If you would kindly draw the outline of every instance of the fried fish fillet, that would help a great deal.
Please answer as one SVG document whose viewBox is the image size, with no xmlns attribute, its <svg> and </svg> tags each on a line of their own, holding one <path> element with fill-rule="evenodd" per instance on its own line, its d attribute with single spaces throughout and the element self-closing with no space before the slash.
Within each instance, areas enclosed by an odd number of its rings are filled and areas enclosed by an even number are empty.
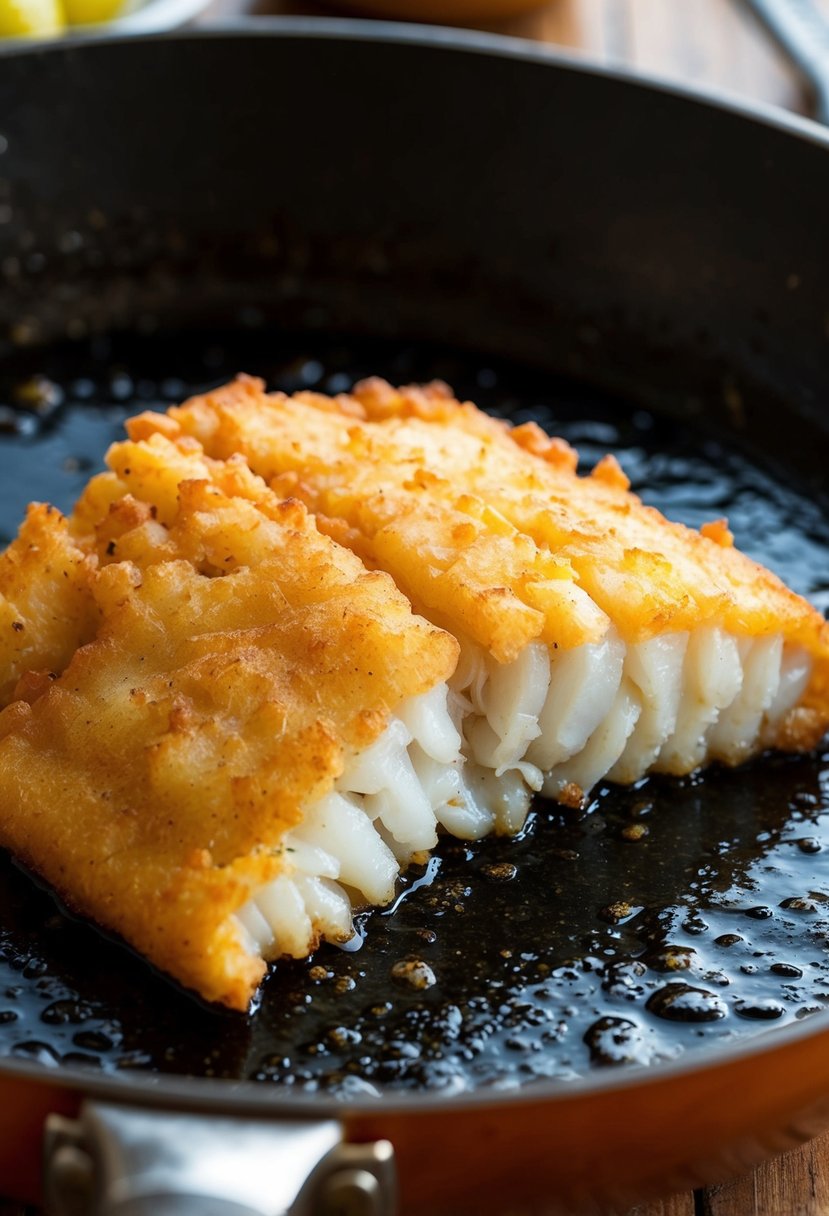
<svg viewBox="0 0 829 1216">
<path fill-rule="evenodd" d="M 586 477 L 577 476 L 577 454 L 562 440 L 550 439 L 534 424 L 512 427 L 454 399 L 444 385 L 398 390 L 376 379 L 334 399 L 312 393 L 266 394 L 260 381 L 245 377 L 161 415 L 143 414 L 129 424 L 132 436 L 194 437 L 215 458 L 238 454 L 279 493 L 297 494 L 317 514 L 322 527 L 373 566 L 388 571 L 420 612 L 456 635 L 463 651 L 452 685 L 469 703 L 464 729 L 467 750 L 480 765 L 519 772 L 530 787 L 578 804 L 600 778 L 630 783 L 653 770 L 687 774 L 715 759 L 737 765 L 763 747 L 809 750 L 829 726 L 829 627 L 821 615 L 772 574 L 736 550 L 724 520 L 697 531 L 671 522 L 636 498 L 616 460 L 608 456 Z"/>
<path fill-rule="evenodd" d="M 446 680 L 456 666 L 458 645 L 449 635 L 417 617 L 387 574 L 366 571 L 355 555 L 320 533 L 301 503 L 280 501 L 240 463 L 218 464 L 158 442 L 125 445 L 147 493 L 142 502 L 115 472 L 93 480 L 71 525 L 97 571 L 89 583 L 98 620 L 94 640 L 78 648 L 60 675 L 0 712 L 0 842 L 52 885 L 72 908 L 119 934 L 162 969 L 207 999 L 244 1010 L 265 970 L 264 958 L 307 954 L 322 937 L 343 943 L 352 935 L 351 900 L 380 904 L 391 898 L 401 863 L 435 843 L 438 814 L 459 796 L 460 739 L 448 714 Z M 42 517 L 42 542 L 60 551 L 68 529 L 58 515 Z M 429 782 L 438 768 L 444 783 Z"/>
</svg>

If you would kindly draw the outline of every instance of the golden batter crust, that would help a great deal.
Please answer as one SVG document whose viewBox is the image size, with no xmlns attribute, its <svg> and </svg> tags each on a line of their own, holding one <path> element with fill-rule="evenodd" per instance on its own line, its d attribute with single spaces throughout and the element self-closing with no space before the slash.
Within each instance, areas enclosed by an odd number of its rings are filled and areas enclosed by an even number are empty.
<svg viewBox="0 0 829 1216">
<path fill-rule="evenodd" d="M 266 394 L 262 382 L 245 376 L 169 411 L 168 416 L 142 415 L 129 424 L 132 435 L 193 436 L 215 457 L 238 453 L 280 493 L 296 493 L 320 516 L 321 525 L 372 564 L 388 570 L 415 604 L 487 648 L 499 662 L 510 661 L 531 639 L 566 648 L 599 639 L 612 623 L 626 644 L 715 622 L 739 638 L 781 633 L 786 641 L 805 647 L 816 659 L 804 705 L 816 712 L 818 725 L 799 736 L 812 738 L 829 724 L 829 626 L 820 613 L 770 572 L 734 548 L 725 521 L 714 521 L 700 532 L 669 521 L 634 495 L 616 459 L 606 458 L 587 476 L 578 476 L 576 452 L 561 440 L 548 438 L 534 423 L 513 427 L 455 399 L 444 384 L 397 389 L 375 378 L 358 385 L 352 394 L 329 398 L 314 393 Z"/>
<path fill-rule="evenodd" d="M 114 493 L 113 473 L 87 494 L 85 523 L 94 525 L 102 565 L 91 586 L 101 623 L 94 641 L 78 649 L 62 674 L 0 713 L 0 842 L 57 889 L 71 907 L 121 935 L 162 969 L 207 998 L 244 1010 L 266 966 L 247 946 L 234 916 L 256 888 L 290 867 L 280 842 L 308 806 L 329 790 L 350 755 L 377 739 L 394 707 L 450 675 L 458 656 L 455 640 L 416 617 L 387 574 L 367 572 L 356 557 L 320 534 L 301 503 L 281 501 L 243 471 L 240 478 L 260 501 L 225 495 L 215 482 L 232 483 L 239 471 L 214 465 L 215 479 L 178 482 L 176 504 L 164 498 L 165 484 L 149 475 L 158 450 L 124 444 L 155 501 Z M 97 494 L 107 513 L 95 522 L 91 501 Z"/>
</svg>

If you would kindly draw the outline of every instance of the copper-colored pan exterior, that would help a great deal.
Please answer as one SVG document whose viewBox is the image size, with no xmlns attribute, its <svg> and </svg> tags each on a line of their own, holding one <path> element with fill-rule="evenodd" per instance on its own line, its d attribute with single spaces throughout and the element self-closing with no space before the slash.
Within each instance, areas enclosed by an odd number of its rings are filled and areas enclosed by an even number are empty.
<svg viewBox="0 0 829 1216">
<path fill-rule="evenodd" d="M 829 1126 L 829 1025 L 826 1017 L 817 1017 L 814 1023 L 771 1034 L 694 1063 L 562 1085 L 537 1085 L 522 1093 L 496 1098 L 484 1093 L 440 1100 L 430 1097 L 339 1105 L 323 1100 L 295 1100 L 258 1085 L 147 1077 L 94 1079 L 76 1069 L 54 1074 L 41 1068 L 11 1063 L 0 1066 L 0 1186 L 7 1195 L 34 1203 L 41 1197 L 41 1158 L 44 1121 L 50 1113 L 76 1114 L 84 1096 L 173 1110 L 254 1116 L 266 1120 L 341 1117 L 348 1141 L 389 1139 L 394 1146 L 400 1183 L 402 1214 L 453 1216 L 460 1212 L 584 1212 L 715 1182 L 743 1172 L 767 1156 L 790 1148 Z"/>
</svg>

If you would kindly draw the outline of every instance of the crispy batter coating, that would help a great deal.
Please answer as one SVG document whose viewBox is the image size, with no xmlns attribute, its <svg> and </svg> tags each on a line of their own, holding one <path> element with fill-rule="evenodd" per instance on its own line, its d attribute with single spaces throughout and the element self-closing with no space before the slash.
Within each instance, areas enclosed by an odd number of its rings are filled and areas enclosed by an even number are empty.
<svg viewBox="0 0 829 1216">
<path fill-rule="evenodd" d="M 395 441 L 335 408 L 358 403 L 304 395 L 294 399 L 265 395 L 259 382 L 243 376 L 231 385 L 170 411 L 170 416 L 143 415 L 127 424 L 132 437 L 191 434 L 213 455 L 223 457 L 238 453 L 280 493 L 296 494 L 313 507 L 324 530 L 360 555 L 370 565 L 389 570 L 402 590 L 429 615 L 486 646 L 503 662 L 515 657 L 529 642 L 539 637 L 553 645 L 572 646 L 604 636 L 610 620 L 578 587 L 571 564 L 522 533 L 480 495 L 466 492 L 466 471 L 456 466 L 450 479 L 433 471 L 431 439 L 451 444 L 454 437 L 425 430 L 410 458 Z"/>
<path fill-rule="evenodd" d="M 266 966 L 246 943 L 234 915 L 258 886 L 291 868 L 280 842 L 308 805 L 329 790 L 350 756 L 379 737 L 394 706 L 446 678 L 454 668 L 458 646 L 449 636 L 416 617 L 387 574 L 367 572 L 356 557 L 319 533 L 301 503 L 280 501 L 244 469 L 207 464 L 185 443 L 188 470 L 209 476 L 173 484 L 162 473 L 175 467 L 176 447 L 155 445 L 123 444 L 112 460 L 129 455 L 131 463 L 91 484 L 76 523 L 95 537 L 104 564 L 92 587 L 101 623 L 94 641 L 78 649 L 65 671 L 30 703 L 17 701 L 0 713 L 0 842 L 53 885 L 71 907 L 119 933 L 160 968 L 209 999 L 245 1010 Z M 125 492 L 127 484 L 145 494 L 144 499 Z"/>
<path fill-rule="evenodd" d="M 141 415 L 130 424 L 132 435 L 194 436 L 213 457 L 240 453 L 279 493 L 295 493 L 320 515 L 321 525 L 373 564 L 388 570 L 414 602 L 450 628 L 467 634 L 505 663 L 536 637 L 563 649 L 601 638 L 611 621 L 626 644 L 715 622 L 734 635 L 749 637 L 779 632 L 817 658 L 805 704 L 817 712 L 823 725 L 810 727 L 810 738 L 829 721 L 829 626 L 817 611 L 764 568 L 736 550 L 726 525 L 719 520 L 699 532 L 669 521 L 630 492 L 627 479 L 613 457 L 605 458 L 587 478 L 576 475 L 577 454 L 563 441 L 549 438 L 534 424 L 512 427 L 454 399 L 444 384 L 396 390 L 379 379 L 364 382 L 349 396 L 265 394 L 260 380 L 244 377 L 169 411 L 169 416 Z"/>
<path fill-rule="evenodd" d="M 94 637 L 99 618 L 92 591 L 96 562 L 72 539 L 66 519 L 55 508 L 42 504 L 32 504 L 16 538 L 0 556 L 0 706 L 4 706 L 17 696 L 30 696 L 33 688 L 63 670 L 78 646 Z"/>
</svg>

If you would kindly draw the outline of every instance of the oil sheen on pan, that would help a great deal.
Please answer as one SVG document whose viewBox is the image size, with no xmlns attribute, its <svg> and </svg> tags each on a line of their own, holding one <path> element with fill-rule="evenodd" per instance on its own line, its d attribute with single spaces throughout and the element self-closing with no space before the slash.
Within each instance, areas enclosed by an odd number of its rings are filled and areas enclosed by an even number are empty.
<svg viewBox="0 0 829 1216">
<path fill-rule="evenodd" d="M 741 771 L 716 769 L 702 777 L 648 779 L 626 788 L 597 783 L 586 807 L 566 809 L 538 800 L 520 837 L 467 844 L 446 837 L 426 867 L 411 867 L 391 908 L 359 917 L 362 949 L 347 954 L 325 945 L 309 963 L 278 963 L 264 984 L 259 1010 L 249 1019 L 202 1007 L 89 927 L 62 915 L 51 898 L 7 861 L 3 862 L 0 1051 L 50 1062 L 80 1062 L 109 1071 L 124 1068 L 246 1078 L 347 1096 L 393 1089 L 510 1087 L 543 1077 L 580 1077 L 592 1068 L 656 1062 L 811 1015 L 829 1003 L 829 973 L 825 944 L 829 911 L 829 758 L 820 756 L 762 758 Z M 398 383 L 439 377 L 487 407 L 521 421 L 531 418 L 576 444 L 586 465 L 611 449 L 646 500 L 689 525 L 727 514 L 739 544 L 825 611 L 829 532 L 819 507 L 706 435 L 515 369 L 486 366 L 443 353 L 217 339 L 193 343 L 75 349 L 11 370 L 2 389 L 0 527 L 9 535 L 29 498 L 48 499 L 68 509 L 126 416 L 220 382 L 241 368 L 262 375 L 271 387 L 338 392 L 372 371 Z"/>
</svg>

